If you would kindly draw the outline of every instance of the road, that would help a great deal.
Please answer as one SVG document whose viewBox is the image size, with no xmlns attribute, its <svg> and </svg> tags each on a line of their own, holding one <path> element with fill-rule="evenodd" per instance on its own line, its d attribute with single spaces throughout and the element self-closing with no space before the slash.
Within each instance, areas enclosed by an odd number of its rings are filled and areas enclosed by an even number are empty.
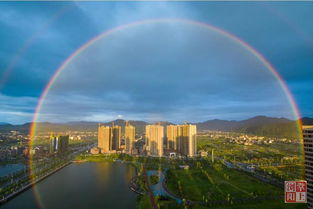
<svg viewBox="0 0 313 209">
<path fill-rule="evenodd" d="M 159 181 L 157 184 L 151 185 L 151 188 L 153 192 L 154 196 L 167 196 L 175 200 L 176 200 L 177 203 L 182 203 L 182 200 L 177 196 L 171 193 L 166 189 L 164 185 L 165 185 L 165 176 L 163 172 L 158 170 L 148 170 L 147 173 L 148 177 L 153 176 L 157 176 L 159 177 Z"/>
<path fill-rule="evenodd" d="M 143 171 L 144 175 L 146 184 L 147 184 L 147 188 L 148 192 L 147 190 L 149 196 L 150 202 L 153 209 L 158 209 L 158 207 L 155 201 L 153 193 L 151 189 L 150 183 L 149 180 L 148 174 L 145 167 L 144 166 Z"/>
</svg>

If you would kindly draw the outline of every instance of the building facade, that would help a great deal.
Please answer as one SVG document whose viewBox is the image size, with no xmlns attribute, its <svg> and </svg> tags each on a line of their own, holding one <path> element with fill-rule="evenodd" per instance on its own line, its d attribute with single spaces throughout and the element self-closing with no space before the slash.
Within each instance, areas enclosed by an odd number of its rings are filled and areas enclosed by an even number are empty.
<svg viewBox="0 0 313 209">
<path fill-rule="evenodd" d="M 303 126 L 303 142 L 304 146 L 305 166 L 305 175 L 307 183 L 307 201 L 308 209 L 313 209 L 313 126 Z"/>
<path fill-rule="evenodd" d="M 135 141 L 135 127 L 131 125 L 127 122 L 126 121 L 125 130 L 125 152 L 131 154 L 133 154 L 134 145 Z"/>
<path fill-rule="evenodd" d="M 164 127 L 160 125 L 147 125 L 145 131 L 146 129 L 146 146 L 147 154 L 152 156 L 156 156 L 160 157 L 163 156 L 163 152 L 164 134 Z"/>
<path fill-rule="evenodd" d="M 99 124 L 98 131 L 98 147 L 100 148 L 101 152 L 109 152 L 110 150 L 110 144 L 112 136 L 111 127 L 107 126 L 100 126 Z"/>
<path fill-rule="evenodd" d="M 63 153 L 67 151 L 68 149 L 69 139 L 69 135 L 60 135 L 56 136 L 52 135 L 50 137 L 50 153 Z"/>
<path fill-rule="evenodd" d="M 166 127 L 167 133 L 167 148 L 171 150 L 177 150 L 177 141 L 179 136 L 178 132 L 179 130 L 179 126 L 173 125 L 169 125 Z"/>
<path fill-rule="evenodd" d="M 185 155 L 189 157 L 194 157 L 197 153 L 197 141 L 196 137 L 197 131 L 196 125 L 186 124 L 182 125 L 178 125 L 178 129 L 177 146 L 177 150 L 180 154 Z"/>
<path fill-rule="evenodd" d="M 69 135 L 62 135 L 64 136 L 59 136 L 59 152 L 63 153 L 67 151 L 68 149 L 69 139 Z"/>
<path fill-rule="evenodd" d="M 112 129 L 111 147 L 111 150 L 116 150 L 120 149 L 121 145 L 121 126 L 118 126 L 113 124 Z"/>
<path fill-rule="evenodd" d="M 121 138 L 121 127 L 113 124 L 112 127 L 108 126 L 103 126 L 99 125 L 98 130 L 98 146 L 101 150 L 102 153 L 106 153 L 114 150 L 118 150 L 120 148 Z"/>
</svg>

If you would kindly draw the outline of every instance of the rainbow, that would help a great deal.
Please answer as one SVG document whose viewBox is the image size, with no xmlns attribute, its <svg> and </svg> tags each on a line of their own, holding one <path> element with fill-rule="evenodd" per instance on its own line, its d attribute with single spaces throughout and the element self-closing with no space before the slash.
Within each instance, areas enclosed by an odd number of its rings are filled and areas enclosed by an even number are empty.
<svg viewBox="0 0 313 209">
<path fill-rule="evenodd" d="M 49 91 L 62 72 L 63 72 L 70 63 L 76 57 L 86 49 L 94 44 L 99 40 L 103 38 L 107 37 L 119 31 L 125 30 L 132 27 L 139 26 L 147 24 L 164 23 L 168 22 L 177 23 L 182 23 L 189 24 L 207 29 L 211 31 L 215 32 L 228 39 L 236 43 L 241 47 L 248 51 L 262 63 L 274 77 L 278 82 L 281 87 L 287 98 L 296 120 L 300 118 L 300 112 L 295 101 L 295 100 L 282 76 L 278 73 L 269 61 L 267 61 L 263 55 L 247 43 L 242 40 L 238 37 L 226 31 L 212 25 L 205 23 L 187 19 L 161 18 L 163 19 L 151 19 L 134 22 L 119 26 L 104 32 L 96 36 L 88 41 L 71 54 L 61 65 L 55 72 L 46 86 L 43 91 L 41 95 L 34 114 L 30 131 L 30 140 L 29 144 L 30 148 L 35 135 L 36 129 L 36 122 L 40 113 L 41 109 Z M 301 123 L 299 119 L 297 125 L 299 130 L 301 130 Z M 32 160 L 30 155 L 30 166 Z"/>
</svg>

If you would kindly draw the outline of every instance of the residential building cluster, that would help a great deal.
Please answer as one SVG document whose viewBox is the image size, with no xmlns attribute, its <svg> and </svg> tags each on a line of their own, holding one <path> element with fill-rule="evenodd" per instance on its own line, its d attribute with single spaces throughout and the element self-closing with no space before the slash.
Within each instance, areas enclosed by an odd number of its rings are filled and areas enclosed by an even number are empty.
<svg viewBox="0 0 313 209">
<path fill-rule="evenodd" d="M 18 146 L 9 146 L 11 147 L 1 148 L 0 151 L 0 160 L 9 160 L 17 158 L 19 156 L 23 155 L 25 148 L 26 147 Z"/>
<path fill-rule="evenodd" d="M 50 156 L 51 154 L 62 153 L 66 152 L 66 150 L 69 150 L 68 145 L 69 141 L 91 141 L 97 138 L 98 134 L 96 131 L 77 131 L 57 132 L 58 136 L 52 136 L 50 132 L 40 132 L 36 134 L 33 138 L 34 142 L 41 141 L 44 143 L 33 143 L 37 145 L 30 145 L 29 141 L 30 137 L 29 133 L 13 130 L 11 130 L 6 132 L 0 133 L 0 161 L 16 160 L 17 159 L 22 160 L 28 158 L 30 154 L 31 156 L 41 157 Z M 78 142 L 76 146 L 79 146 Z M 62 139 L 63 135 L 65 138 Z"/>
<path fill-rule="evenodd" d="M 22 133 L 18 131 L 13 130 L 4 133 L 0 133 L 0 161 L 14 160 L 17 159 L 26 157 L 28 155 L 26 155 L 29 151 L 28 145 L 29 135 Z"/>
<path fill-rule="evenodd" d="M 136 151 L 134 151 L 135 136 L 135 127 L 130 124 L 127 121 L 124 130 L 124 145 L 122 145 L 122 127 L 117 125 L 112 124 L 112 126 L 104 126 L 100 124 L 99 123 L 98 132 L 98 148 L 100 149 L 92 149 L 91 152 L 95 154 L 100 152 L 103 153 L 112 153 L 124 151 L 128 153 L 128 154 L 132 154 Z"/>
<path fill-rule="evenodd" d="M 177 151 L 179 154 L 191 157 L 195 156 L 197 152 L 197 139 L 196 141 L 197 130 L 196 125 L 186 124 L 182 125 L 171 125 L 167 126 L 167 138 L 168 142 L 167 144 L 169 149 Z"/>
<path fill-rule="evenodd" d="M 266 139 L 265 137 L 261 136 L 253 136 L 245 135 L 242 135 L 238 136 L 230 138 L 230 142 L 233 143 L 245 145 L 247 146 L 255 144 L 271 144 L 275 141 L 272 139 Z"/>
<path fill-rule="evenodd" d="M 225 139 L 229 140 L 229 142 L 237 144 L 245 145 L 247 146 L 257 144 L 261 145 L 262 144 L 282 143 L 292 143 L 296 144 L 299 143 L 299 139 L 290 139 L 284 138 L 270 137 L 251 135 L 250 135 L 242 133 L 222 132 L 223 131 L 208 131 L 197 134 L 200 136 L 207 136 L 214 139 Z"/>
<path fill-rule="evenodd" d="M 196 136 L 197 132 L 196 125 L 187 124 L 181 125 L 173 125 L 163 126 L 159 124 L 149 125 L 145 125 L 145 134 L 142 138 L 144 139 L 143 148 L 136 148 L 135 144 L 136 142 L 135 135 L 136 131 L 135 126 L 133 126 L 127 122 L 126 122 L 123 134 L 122 133 L 122 127 L 112 124 L 112 126 L 107 126 L 99 125 L 98 130 L 98 147 L 91 149 L 91 153 L 95 154 L 102 153 L 115 153 L 117 152 L 131 154 L 145 153 L 146 155 L 151 156 L 160 157 L 165 155 L 169 152 L 184 156 L 194 157 L 197 153 L 197 145 Z M 142 140 L 137 140 L 138 143 Z"/>
</svg>

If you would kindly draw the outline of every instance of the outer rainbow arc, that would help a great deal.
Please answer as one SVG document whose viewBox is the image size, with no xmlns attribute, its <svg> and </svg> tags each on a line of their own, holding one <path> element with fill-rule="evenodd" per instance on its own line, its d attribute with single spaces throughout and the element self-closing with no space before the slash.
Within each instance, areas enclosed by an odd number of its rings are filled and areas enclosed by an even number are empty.
<svg viewBox="0 0 313 209">
<path fill-rule="evenodd" d="M 295 119 L 301 119 L 300 118 L 300 113 L 296 103 L 292 95 L 285 82 L 279 73 L 275 69 L 270 62 L 266 60 L 264 56 L 251 46 L 247 43 L 242 40 L 238 37 L 226 31 L 209 24 L 186 19 L 163 18 L 161 19 L 151 19 L 140 21 L 134 22 L 116 27 L 110 30 L 104 32 L 96 36 L 84 44 L 80 47 L 64 61 L 61 65 L 56 71 L 46 86 L 41 95 L 38 102 L 32 122 L 30 133 L 30 137 L 29 146 L 31 147 L 33 139 L 35 135 L 36 129 L 36 122 L 40 111 L 44 101 L 48 93 L 55 81 L 62 72 L 71 61 L 82 52 L 97 41 L 114 33 L 134 26 L 144 25 L 145 24 L 158 23 L 171 22 L 184 23 L 206 28 L 211 31 L 217 32 L 219 34 L 233 41 L 248 51 L 256 57 L 271 73 L 278 81 L 286 96 L 294 113 Z M 298 120 L 297 125 L 299 130 L 301 130 L 301 124 L 300 120 Z M 30 157 L 30 166 L 32 161 L 31 156 Z"/>
<path fill-rule="evenodd" d="M 17 52 L 13 57 L 12 59 L 6 68 L 3 72 L 0 78 L 0 89 L 3 87 L 11 72 L 14 69 L 18 62 L 25 53 L 32 45 L 35 40 L 49 27 L 57 20 L 65 14 L 72 6 L 66 6 L 62 8 L 50 18 L 45 22 L 46 23 L 28 39 L 26 40 L 24 44 Z"/>
</svg>

